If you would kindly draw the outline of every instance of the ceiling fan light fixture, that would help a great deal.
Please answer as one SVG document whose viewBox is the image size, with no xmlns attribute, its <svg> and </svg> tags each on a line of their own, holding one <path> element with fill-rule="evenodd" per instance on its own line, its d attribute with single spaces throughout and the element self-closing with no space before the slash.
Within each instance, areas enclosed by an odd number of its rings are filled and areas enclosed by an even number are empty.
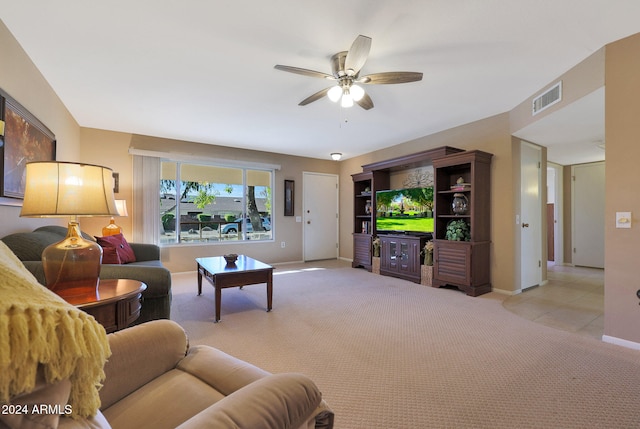
<svg viewBox="0 0 640 429">
<path fill-rule="evenodd" d="M 360 101 L 364 96 L 365 92 L 363 88 L 357 85 L 352 85 L 350 89 L 350 93 L 353 100 L 354 101 Z"/>
<path fill-rule="evenodd" d="M 330 100 L 334 102 L 336 102 L 341 99 L 339 98 L 341 97 L 343 92 L 341 87 L 339 86 L 333 86 L 327 93 L 327 95 Z"/>
<path fill-rule="evenodd" d="M 354 102 L 353 98 L 348 89 L 345 89 L 341 100 L 341 107 L 345 108 L 349 108 L 353 106 Z"/>
<path fill-rule="evenodd" d="M 341 51 L 331 57 L 331 74 L 302 68 L 276 64 L 275 69 L 311 77 L 322 78 L 334 81 L 337 85 L 323 89 L 302 100 L 298 105 L 305 106 L 326 96 L 334 102 L 341 100 L 341 108 L 350 108 L 356 103 L 365 110 L 371 110 L 374 106 L 373 101 L 367 92 L 357 84 L 395 84 L 422 81 L 423 72 L 382 72 L 360 77 L 360 73 L 368 58 L 371 46 L 371 38 L 360 34 L 354 41 L 348 51 Z"/>
</svg>

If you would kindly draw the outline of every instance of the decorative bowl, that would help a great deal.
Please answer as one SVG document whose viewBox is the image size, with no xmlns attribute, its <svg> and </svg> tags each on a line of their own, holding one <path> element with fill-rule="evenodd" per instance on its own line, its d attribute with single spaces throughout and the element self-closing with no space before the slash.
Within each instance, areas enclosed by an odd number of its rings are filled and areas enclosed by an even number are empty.
<svg viewBox="0 0 640 429">
<path fill-rule="evenodd" d="M 226 254 L 223 256 L 227 263 L 228 264 L 234 264 L 238 257 L 238 255 L 234 253 L 230 254 Z"/>
</svg>

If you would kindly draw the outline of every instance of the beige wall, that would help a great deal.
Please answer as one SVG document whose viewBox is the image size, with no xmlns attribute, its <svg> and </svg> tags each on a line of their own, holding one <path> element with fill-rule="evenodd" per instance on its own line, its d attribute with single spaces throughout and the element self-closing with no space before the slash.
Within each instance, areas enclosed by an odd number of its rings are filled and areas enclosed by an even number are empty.
<svg viewBox="0 0 640 429">
<path fill-rule="evenodd" d="M 604 86 L 605 48 L 603 47 L 575 66 L 565 73 L 550 82 L 510 111 L 510 125 L 511 133 L 515 133 L 525 127 L 567 106 L 577 100 Z M 532 100 L 537 97 L 559 81 L 562 81 L 562 100 L 534 116 L 532 114 Z"/>
<path fill-rule="evenodd" d="M 302 182 L 303 172 L 314 172 L 337 175 L 339 171 L 338 163 L 330 160 L 323 160 L 204 144 L 91 129 L 82 129 L 82 161 L 89 163 L 100 163 L 109 167 L 120 173 L 120 193 L 115 196 L 119 199 L 126 199 L 129 213 L 143 212 L 142 208 L 135 207 L 133 203 L 132 176 L 133 158 L 128 152 L 130 147 L 142 151 L 167 152 L 204 158 L 281 165 L 275 174 L 274 211 L 275 238 L 273 242 L 248 242 L 233 244 L 202 244 L 166 246 L 162 250 L 162 260 L 172 272 L 193 271 L 195 267 L 194 258 L 232 253 L 247 253 L 258 259 L 271 263 L 298 261 L 303 259 L 302 222 L 296 222 L 296 216 L 302 216 Z M 284 179 L 295 180 L 294 217 L 283 217 Z M 109 222 L 105 219 L 94 218 L 81 221 L 83 230 L 94 235 L 100 235 L 102 227 Z M 131 237 L 132 218 L 118 218 L 116 223 L 124 228 L 125 237 Z M 281 242 L 286 242 L 285 247 L 281 248 Z"/>
<path fill-rule="evenodd" d="M 102 165 L 110 168 L 119 174 L 119 192 L 114 195 L 116 199 L 124 199 L 127 203 L 127 207 L 130 217 L 114 217 L 116 224 L 122 227 L 125 237 L 132 237 L 132 220 L 131 215 L 133 210 L 132 201 L 132 156 L 128 155 L 128 150 L 132 134 L 107 131 L 87 128 L 81 128 L 81 161 L 86 163 Z M 102 227 L 106 226 L 109 222 L 109 218 L 101 217 L 81 218 L 81 224 L 82 230 L 94 236 L 101 236 Z"/>
<path fill-rule="evenodd" d="M 606 139 L 605 208 L 605 335 L 634 342 L 640 344 L 640 308 L 636 292 L 640 287 L 639 276 L 635 269 L 640 255 L 640 225 L 638 218 L 640 211 L 640 201 L 635 180 L 631 177 L 638 167 L 640 156 L 640 78 L 640 33 L 607 46 L 606 55 L 605 84 L 605 135 Z M 615 229 L 615 211 L 632 211 L 632 229 Z"/>
<path fill-rule="evenodd" d="M 631 230 L 614 229 L 615 211 L 629 211 L 640 214 L 640 201 L 636 196 L 634 183 L 625 172 L 634 171 L 640 156 L 640 146 L 635 143 L 640 135 L 640 79 L 640 34 L 606 46 L 561 77 L 564 82 L 564 100 L 541 115 L 550 113 L 602 86 L 602 75 L 606 84 L 606 140 L 607 172 L 606 176 L 605 285 L 605 335 L 640 344 L 640 331 L 636 328 L 640 309 L 635 293 L 640 286 L 633 268 L 640 250 L 640 231 L 636 219 Z M 492 165 L 492 283 L 495 289 L 514 291 L 516 262 L 513 226 L 516 196 L 514 181 L 519 174 L 510 134 L 532 122 L 529 98 L 510 112 L 338 163 L 215 146 L 208 148 L 221 156 L 251 161 L 280 163 L 283 167 L 276 176 L 276 205 L 280 211 L 283 179 L 296 180 L 296 216 L 301 214 L 301 183 L 303 170 L 340 174 L 340 256 L 350 260 L 352 255 L 351 221 L 353 208 L 351 174 L 361 171 L 361 165 L 444 145 L 468 149 L 480 149 L 494 154 Z M 80 128 L 62 103 L 4 25 L 0 21 L 0 57 L 4 66 L 0 75 L 0 87 L 16 99 L 55 133 L 58 142 L 57 155 L 58 160 L 91 162 L 106 165 L 121 173 L 120 196 L 131 202 L 131 158 L 127 152 L 133 138 L 130 134 Z M 163 258 L 172 270 L 193 269 L 193 257 L 211 254 L 218 249 L 221 253 L 247 249 L 240 246 L 256 246 L 250 249 L 274 262 L 300 260 L 302 256 L 302 226 L 292 218 L 276 218 L 278 231 L 275 243 L 253 243 L 223 249 L 209 246 L 171 247 L 163 250 Z M 19 207 L 0 205 L 0 236 L 54 222 L 49 220 L 19 218 Z M 98 234 L 106 219 L 89 219 L 82 222 L 89 232 Z M 131 220 L 118 219 L 127 234 L 131 234 Z M 279 243 L 287 240 L 286 253 L 279 248 Z"/>
<path fill-rule="evenodd" d="M 57 141 L 57 160 L 78 161 L 80 154 L 80 128 L 44 78 L 2 22 L 0 20 L 0 62 L 2 66 L 0 74 L 0 87 L 35 116 L 55 134 Z M 67 220 L 60 220 L 25 218 L 19 218 L 20 207 L 1 204 L 0 209 L 0 237 L 15 231 L 31 230 L 39 226 L 55 223 L 66 224 Z"/>
</svg>

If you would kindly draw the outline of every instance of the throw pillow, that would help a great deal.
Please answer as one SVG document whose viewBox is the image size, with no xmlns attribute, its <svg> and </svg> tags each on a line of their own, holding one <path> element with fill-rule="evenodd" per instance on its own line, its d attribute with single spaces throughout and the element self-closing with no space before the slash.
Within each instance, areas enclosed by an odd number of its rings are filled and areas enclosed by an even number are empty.
<svg viewBox="0 0 640 429">
<path fill-rule="evenodd" d="M 103 252 L 102 263 L 105 264 L 122 264 L 122 261 L 119 254 L 118 253 L 117 249 L 114 247 L 102 247 Z"/>
<path fill-rule="evenodd" d="M 103 248 L 103 253 L 105 248 L 115 248 L 118 255 L 122 263 L 124 264 L 136 261 L 135 255 L 131 247 L 126 240 L 122 234 L 116 234 L 111 236 L 99 237 L 95 237 L 99 245 Z"/>
</svg>

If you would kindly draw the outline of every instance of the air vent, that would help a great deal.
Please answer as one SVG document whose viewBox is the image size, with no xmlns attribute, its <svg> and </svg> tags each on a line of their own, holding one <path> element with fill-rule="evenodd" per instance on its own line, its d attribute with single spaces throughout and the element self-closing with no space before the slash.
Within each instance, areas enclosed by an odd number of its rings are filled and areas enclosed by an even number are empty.
<svg viewBox="0 0 640 429">
<path fill-rule="evenodd" d="M 562 82 L 560 81 L 544 93 L 534 99 L 532 103 L 532 115 L 535 115 L 546 109 L 562 100 Z"/>
</svg>

